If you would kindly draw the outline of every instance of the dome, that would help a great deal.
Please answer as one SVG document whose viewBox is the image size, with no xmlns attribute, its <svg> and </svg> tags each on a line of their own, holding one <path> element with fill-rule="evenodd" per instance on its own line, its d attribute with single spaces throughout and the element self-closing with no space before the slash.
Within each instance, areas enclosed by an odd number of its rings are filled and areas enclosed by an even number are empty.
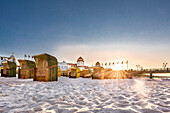
<svg viewBox="0 0 170 113">
<path fill-rule="evenodd" d="M 12 55 L 8 58 L 15 58 L 14 55 Z"/>
<path fill-rule="evenodd" d="M 100 66 L 100 63 L 98 62 L 97 61 L 96 66 Z"/>
<path fill-rule="evenodd" d="M 77 62 L 81 62 L 80 61 L 84 62 L 84 59 L 81 57 L 80 56 L 77 60 Z"/>
<path fill-rule="evenodd" d="M 12 54 L 8 59 L 9 61 L 16 62 L 16 59 L 13 52 Z"/>
<path fill-rule="evenodd" d="M 9 58 L 15 58 L 14 55 L 13 51 L 12 54 Z"/>
</svg>

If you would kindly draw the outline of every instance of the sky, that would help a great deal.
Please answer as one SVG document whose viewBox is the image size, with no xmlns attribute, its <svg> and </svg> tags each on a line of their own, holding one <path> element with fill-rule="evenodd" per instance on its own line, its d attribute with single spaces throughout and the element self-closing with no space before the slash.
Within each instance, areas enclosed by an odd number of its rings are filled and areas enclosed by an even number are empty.
<svg viewBox="0 0 170 113">
<path fill-rule="evenodd" d="M 109 62 L 124 61 L 128 60 L 130 68 L 135 68 L 137 64 L 147 68 L 162 68 L 162 63 L 166 62 L 170 64 L 170 0 L 0 0 L 0 56 L 10 56 L 13 51 L 17 59 L 24 58 L 24 54 L 31 55 L 35 55 L 43 53 L 48 53 L 56 57 L 58 61 L 75 62 L 79 56 L 83 57 L 86 65 L 90 65 L 94 64 L 98 61 L 102 63 Z"/>
</svg>

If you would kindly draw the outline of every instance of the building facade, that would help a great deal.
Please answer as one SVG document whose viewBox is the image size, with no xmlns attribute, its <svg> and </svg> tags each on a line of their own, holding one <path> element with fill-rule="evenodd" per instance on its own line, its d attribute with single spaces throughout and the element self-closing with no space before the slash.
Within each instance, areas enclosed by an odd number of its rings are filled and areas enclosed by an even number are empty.
<svg viewBox="0 0 170 113">
<path fill-rule="evenodd" d="M 68 71 L 66 70 L 70 69 L 71 65 L 70 66 L 68 62 L 67 64 L 64 60 L 63 62 L 59 62 L 58 65 L 60 67 L 61 71 Z"/>
<path fill-rule="evenodd" d="M 84 59 L 81 57 L 80 57 L 77 59 L 77 63 L 68 63 L 64 61 L 63 62 L 59 62 L 58 65 L 60 67 L 61 71 L 66 71 L 72 67 L 78 67 L 80 70 L 81 71 L 85 69 L 88 69 L 89 67 L 84 65 Z"/>
<path fill-rule="evenodd" d="M 85 69 L 84 63 L 84 59 L 80 56 L 77 60 L 77 66 L 80 70 L 81 71 Z"/>
</svg>

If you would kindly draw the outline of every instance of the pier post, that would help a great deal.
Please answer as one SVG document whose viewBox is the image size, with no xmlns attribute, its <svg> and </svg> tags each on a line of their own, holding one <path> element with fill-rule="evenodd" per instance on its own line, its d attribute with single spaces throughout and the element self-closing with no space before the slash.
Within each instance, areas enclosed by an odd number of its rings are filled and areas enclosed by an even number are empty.
<svg viewBox="0 0 170 113">
<path fill-rule="evenodd" d="M 150 74 L 150 79 L 152 79 L 152 71 Z"/>
<path fill-rule="evenodd" d="M 18 78 L 21 78 L 21 69 L 19 67 L 18 72 Z"/>
</svg>

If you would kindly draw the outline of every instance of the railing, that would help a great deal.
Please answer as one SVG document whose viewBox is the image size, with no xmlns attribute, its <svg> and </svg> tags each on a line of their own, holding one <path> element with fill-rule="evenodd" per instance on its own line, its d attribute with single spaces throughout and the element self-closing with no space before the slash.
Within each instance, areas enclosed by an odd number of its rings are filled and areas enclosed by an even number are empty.
<svg viewBox="0 0 170 113">
<path fill-rule="evenodd" d="M 129 72 L 132 73 L 130 72 L 143 73 L 170 73 L 170 68 L 164 68 L 166 69 L 162 68 L 148 68 L 150 69 L 146 69 L 134 70 L 132 69 L 126 70 L 124 71 Z"/>
<path fill-rule="evenodd" d="M 170 73 L 170 68 L 151 68 L 149 69 L 145 69 L 137 71 L 138 72 L 152 73 Z"/>
</svg>

